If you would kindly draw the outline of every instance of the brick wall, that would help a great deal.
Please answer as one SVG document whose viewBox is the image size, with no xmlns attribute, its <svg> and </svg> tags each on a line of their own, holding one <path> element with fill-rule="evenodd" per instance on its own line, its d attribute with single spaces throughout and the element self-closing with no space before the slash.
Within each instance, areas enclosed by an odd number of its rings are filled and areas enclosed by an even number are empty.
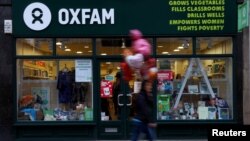
<svg viewBox="0 0 250 141">
<path fill-rule="evenodd" d="M 13 118 L 12 114 L 13 102 L 13 93 L 12 82 L 13 76 L 12 72 L 13 64 L 13 60 L 12 53 L 13 55 L 12 35 L 4 34 L 4 19 L 11 19 L 11 0 L 0 0 L 0 140 L 3 141 L 11 141 L 13 140 L 12 133 L 12 128 Z"/>
</svg>

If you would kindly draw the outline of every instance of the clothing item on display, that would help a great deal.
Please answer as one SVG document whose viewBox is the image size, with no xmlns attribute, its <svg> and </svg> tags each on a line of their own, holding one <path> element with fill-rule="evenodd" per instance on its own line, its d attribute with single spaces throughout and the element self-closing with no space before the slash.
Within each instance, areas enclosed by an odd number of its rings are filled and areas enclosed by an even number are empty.
<svg viewBox="0 0 250 141">
<path fill-rule="evenodd" d="M 87 83 L 75 82 L 74 84 L 73 82 L 73 86 L 72 101 L 70 101 L 74 104 L 78 103 L 82 103 L 85 102 L 86 95 L 88 90 L 88 85 Z"/>
<path fill-rule="evenodd" d="M 74 82 L 73 73 L 70 71 L 60 71 L 58 75 L 57 89 L 59 90 L 59 103 L 70 103 L 72 98 L 73 82 Z"/>
</svg>

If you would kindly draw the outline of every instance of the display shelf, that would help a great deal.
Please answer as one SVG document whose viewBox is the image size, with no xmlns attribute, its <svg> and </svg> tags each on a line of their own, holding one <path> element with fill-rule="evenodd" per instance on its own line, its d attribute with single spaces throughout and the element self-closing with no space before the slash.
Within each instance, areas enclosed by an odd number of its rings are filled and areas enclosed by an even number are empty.
<svg viewBox="0 0 250 141">
<path fill-rule="evenodd" d="M 27 79 L 49 79 L 49 77 L 45 77 L 35 76 L 25 76 L 22 78 Z"/>
<path fill-rule="evenodd" d="M 39 70 L 47 70 L 46 67 L 39 66 L 34 64 L 26 63 L 28 62 L 23 62 L 23 68 L 31 68 Z"/>
<path fill-rule="evenodd" d="M 23 79 L 47 79 L 51 78 L 48 76 L 52 74 L 51 72 L 51 70 L 50 72 L 48 68 L 46 68 L 46 64 L 43 62 L 28 61 L 24 61 L 23 64 L 23 68 L 22 66 L 23 72 Z"/>
</svg>

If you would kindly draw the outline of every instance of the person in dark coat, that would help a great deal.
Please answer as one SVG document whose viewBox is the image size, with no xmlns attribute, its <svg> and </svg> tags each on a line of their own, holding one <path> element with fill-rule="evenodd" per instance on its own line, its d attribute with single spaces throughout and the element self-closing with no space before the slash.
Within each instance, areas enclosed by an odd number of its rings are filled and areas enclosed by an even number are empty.
<svg viewBox="0 0 250 141">
<path fill-rule="evenodd" d="M 147 80 L 142 81 L 142 85 L 141 90 L 136 99 L 135 111 L 135 115 L 132 121 L 134 126 L 133 128 L 132 139 L 130 140 L 135 141 L 137 141 L 139 137 L 140 134 L 142 133 L 146 134 L 146 138 L 151 141 L 153 141 L 155 138 L 155 131 L 154 131 L 157 125 L 156 124 L 153 117 L 153 108 L 154 106 L 152 92 L 152 82 Z"/>
<path fill-rule="evenodd" d="M 114 104 L 115 116 L 116 114 L 119 118 L 120 114 L 120 107 L 118 105 L 118 96 L 121 92 L 121 72 L 117 72 L 115 76 L 116 78 L 115 82 L 113 84 L 113 97 L 112 99 Z"/>
</svg>

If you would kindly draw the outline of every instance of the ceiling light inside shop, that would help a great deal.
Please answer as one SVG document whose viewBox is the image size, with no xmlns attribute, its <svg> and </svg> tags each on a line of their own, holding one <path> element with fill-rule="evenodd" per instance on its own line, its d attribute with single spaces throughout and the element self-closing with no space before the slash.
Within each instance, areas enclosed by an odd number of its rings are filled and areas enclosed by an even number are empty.
<svg viewBox="0 0 250 141">
<path fill-rule="evenodd" d="M 68 48 L 64 50 L 67 52 L 70 52 L 72 50 Z"/>
<path fill-rule="evenodd" d="M 111 64 L 111 62 L 106 62 L 106 64 Z"/>
<path fill-rule="evenodd" d="M 184 47 L 183 46 L 179 46 L 178 49 L 184 49 Z"/>
<path fill-rule="evenodd" d="M 170 52 L 162 52 L 162 54 L 168 54 Z"/>
<path fill-rule="evenodd" d="M 75 52 L 78 54 L 82 54 L 84 52 L 80 51 Z"/>
<path fill-rule="evenodd" d="M 160 45 L 156 47 L 161 48 L 164 47 Z"/>
<path fill-rule="evenodd" d="M 91 50 L 87 51 L 90 53 L 93 51 Z"/>
<path fill-rule="evenodd" d="M 177 49 L 172 50 L 175 52 L 179 52 L 181 50 Z"/>
<path fill-rule="evenodd" d="M 118 65 L 117 69 L 120 70 L 121 69 Z"/>
<path fill-rule="evenodd" d="M 104 56 L 108 54 L 106 53 L 101 53 L 100 55 Z"/>
<path fill-rule="evenodd" d="M 84 46 L 84 48 L 89 48 L 89 46 Z"/>
<path fill-rule="evenodd" d="M 57 42 L 56 43 L 57 46 L 61 46 L 62 44 L 63 43 L 59 41 Z"/>
</svg>

